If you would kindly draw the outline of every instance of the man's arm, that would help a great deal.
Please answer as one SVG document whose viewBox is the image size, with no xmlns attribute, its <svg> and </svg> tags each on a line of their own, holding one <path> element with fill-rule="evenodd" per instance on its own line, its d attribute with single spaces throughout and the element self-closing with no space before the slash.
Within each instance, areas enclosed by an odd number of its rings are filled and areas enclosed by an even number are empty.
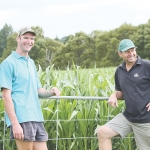
<svg viewBox="0 0 150 150">
<path fill-rule="evenodd" d="M 48 90 L 43 89 L 45 88 L 39 88 L 38 91 L 38 96 L 41 98 L 47 98 L 51 96 L 59 96 L 60 94 L 60 90 L 56 87 L 52 87 L 50 91 Z"/>
<path fill-rule="evenodd" d="M 118 99 L 122 99 L 123 97 L 123 93 L 120 91 L 116 91 L 112 94 L 111 94 L 108 100 L 108 104 L 113 107 L 113 108 L 118 107 Z"/>
<path fill-rule="evenodd" d="M 14 105 L 11 97 L 11 90 L 4 88 L 2 88 L 2 97 L 4 104 L 5 110 L 10 120 L 12 125 L 13 133 L 14 138 L 21 140 L 25 139 L 24 138 L 24 136 L 22 128 L 19 123 L 14 109 Z"/>
</svg>

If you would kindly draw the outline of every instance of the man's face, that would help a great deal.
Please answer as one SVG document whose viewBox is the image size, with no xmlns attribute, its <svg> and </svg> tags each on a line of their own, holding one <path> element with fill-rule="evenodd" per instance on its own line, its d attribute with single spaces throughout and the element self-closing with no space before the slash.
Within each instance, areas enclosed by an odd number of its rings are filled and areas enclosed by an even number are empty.
<svg viewBox="0 0 150 150">
<path fill-rule="evenodd" d="M 132 48 L 130 49 L 126 50 L 128 51 L 122 52 L 118 52 L 118 54 L 119 54 L 122 59 L 123 57 L 123 60 L 127 63 L 134 63 L 137 59 L 137 57 L 136 48 Z"/>
<path fill-rule="evenodd" d="M 35 37 L 33 33 L 28 32 L 24 34 L 19 36 L 17 39 L 18 45 L 19 46 L 22 53 L 28 53 L 34 45 L 34 41 Z"/>
</svg>

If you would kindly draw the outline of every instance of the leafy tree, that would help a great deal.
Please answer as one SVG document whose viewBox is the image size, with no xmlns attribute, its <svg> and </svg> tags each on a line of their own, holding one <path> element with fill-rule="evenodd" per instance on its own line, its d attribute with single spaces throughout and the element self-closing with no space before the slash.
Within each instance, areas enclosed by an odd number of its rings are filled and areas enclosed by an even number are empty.
<svg viewBox="0 0 150 150">
<path fill-rule="evenodd" d="M 134 34 L 133 37 L 135 40 L 135 44 L 137 47 L 137 52 L 141 57 L 146 59 L 150 59 L 150 20 L 148 20 L 148 23 L 139 25 L 138 28 L 137 33 Z"/>
<path fill-rule="evenodd" d="M 8 36 L 12 35 L 13 31 L 13 29 L 11 25 L 5 24 L 1 30 L 0 31 L 0 58 L 2 56 L 3 52 L 6 47 L 7 39 Z"/>
<path fill-rule="evenodd" d="M 17 45 L 16 42 L 17 33 L 13 33 L 13 34 L 7 37 L 7 39 L 6 48 L 4 49 L 2 57 L 1 56 L 0 61 L 1 63 L 3 59 L 4 60 L 7 56 L 9 56 L 13 50 L 15 50 Z"/>
<path fill-rule="evenodd" d="M 35 61 L 36 65 L 40 64 L 43 69 L 55 63 L 54 67 L 58 69 L 66 69 L 67 66 L 72 67 L 72 63 L 83 68 L 91 68 L 95 67 L 103 67 L 118 66 L 122 61 L 117 53 L 119 42 L 123 39 L 128 38 L 132 40 L 138 48 L 137 49 L 139 55 L 143 58 L 150 59 L 150 19 L 148 23 L 137 26 L 133 26 L 130 24 L 123 23 L 120 27 L 110 31 L 106 31 L 96 30 L 92 32 L 92 33 L 88 35 L 83 32 L 77 32 L 74 37 L 73 35 L 66 36 L 60 39 L 56 37 L 54 40 L 44 36 L 44 31 L 38 26 L 32 27 L 36 33 L 35 44 L 29 54 L 31 58 Z M 9 55 L 11 51 L 16 49 L 16 39 L 17 33 L 12 31 L 12 27 L 6 24 L 2 30 L 0 30 L 0 51 L 1 61 Z"/>
<path fill-rule="evenodd" d="M 137 30 L 137 28 L 129 24 L 123 24 L 118 28 L 114 30 L 112 30 L 108 32 L 104 32 L 99 34 L 100 35 L 96 38 L 97 54 L 97 59 L 98 65 L 96 66 L 101 67 L 117 66 L 122 62 L 121 60 L 117 53 L 118 49 L 119 42 L 123 39 L 127 38 L 128 39 L 132 39 L 130 38 Z M 99 59 L 101 61 L 98 61 L 98 57 Z"/>
<path fill-rule="evenodd" d="M 111 42 L 107 45 L 108 51 L 107 55 L 105 55 L 107 56 L 103 58 L 101 62 L 101 65 L 104 67 L 118 66 L 122 61 L 122 60 L 118 55 L 118 45 L 120 41 L 114 37 L 115 38 L 111 38 L 110 41 Z"/>
<path fill-rule="evenodd" d="M 136 33 L 138 28 L 134 26 L 130 25 L 132 24 L 127 24 L 125 23 L 120 26 L 120 27 L 113 30 L 113 36 L 117 38 L 116 39 L 120 40 L 127 39 L 131 39 L 132 35 Z"/>
<path fill-rule="evenodd" d="M 53 40 L 49 38 L 45 39 L 46 41 L 46 46 L 45 55 L 46 67 L 51 65 L 54 64 L 55 64 L 55 62 L 54 58 L 57 57 L 56 54 L 56 53 L 60 47 L 61 48 L 63 45 L 63 43 L 59 41 Z"/>
<path fill-rule="evenodd" d="M 56 54 L 55 52 L 55 57 L 53 58 L 53 62 L 55 65 L 54 64 L 55 68 L 60 69 L 66 69 L 67 66 L 71 64 L 72 58 L 72 53 L 70 52 L 70 48 L 69 44 L 64 44 L 66 45 L 63 45 L 57 49 Z"/>
<path fill-rule="evenodd" d="M 44 58 L 45 56 L 46 42 L 44 38 L 38 38 L 37 36 L 36 41 L 33 48 L 32 49 L 29 53 L 30 57 L 34 60 L 36 65 L 41 64 L 42 68 L 45 67 L 45 62 Z"/>
<path fill-rule="evenodd" d="M 41 27 L 37 26 L 34 27 L 33 25 L 32 28 L 35 32 L 36 34 L 36 38 L 44 38 L 44 32 Z"/>
<path fill-rule="evenodd" d="M 95 57 L 95 53 L 94 49 L 95 45 L 94 45 L 95 43 L 91 35 L 88 35 L 83 32 L 78 32 L 80 33 L 76 33 L 75 36 L 70 35 L 66 41 L 66 44 L 60 48 L 58 52 L 57 50 L 57 54 L 55 58 L 55 66 L 60 68 L 61 69 L 65 69 L 65 67 L 69 65 L 73 62 L 77 65 L 82 67 L 86 67 L 88 68 L 94 66 Z M 61 64 L 58 64 L 58 62 L 61 62 Z"/>
<path fill-rule="evenodd" d="M 95 41 L 96 39 L 95 43 L 96 47 L 96 65 L 97 67 L 101 67 L 103 63 L 102 60 L 102 59 L 106 57 L 108 50 L 107 46 L 109 43 L 110 37 L 109 32 L 102 32 L 96 37 Z"/>
<path fill-rule="evenodd" d="M 65 44 L 75 36 L 72 35 L 68 35 L 70 36 L 66 36 L 62 38 L 59 40 L 58 39 L 57 37 L 55 40 L 60 41 Z"/>
</svg>

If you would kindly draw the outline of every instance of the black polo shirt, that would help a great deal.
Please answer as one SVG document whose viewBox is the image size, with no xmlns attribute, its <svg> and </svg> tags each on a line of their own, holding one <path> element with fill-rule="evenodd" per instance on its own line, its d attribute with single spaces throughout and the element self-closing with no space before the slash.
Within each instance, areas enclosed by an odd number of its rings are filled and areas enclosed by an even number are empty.
<svg viewBox="0 0 150 150">
<path fill-rule="evenodd" d="M 124 112 L 123 113 L 126 118 L 130 121 L 134 123 L 149 123 L 150 121 L 150 112 L 148 112 L 146 106 L 150 101 L 150 61 L 142 59 L 138 56 L 138 58 L 134 66 L 128 71 L 127 71 L 125 66 L 125 62 L 120 65 L 116 70 L 115 75 L 115 85 L 116 91 L 121 91 L 123 94 L 126 106 L 126 108 Z"/>
</svg>

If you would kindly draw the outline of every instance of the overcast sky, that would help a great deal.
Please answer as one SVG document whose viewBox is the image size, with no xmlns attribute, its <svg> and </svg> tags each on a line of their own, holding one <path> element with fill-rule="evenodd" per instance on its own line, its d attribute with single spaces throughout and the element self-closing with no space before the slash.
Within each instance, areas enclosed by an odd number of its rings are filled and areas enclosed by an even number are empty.
<svg viewBox="0 0 150 150">
<path fill-rule="evenodd" d="M 38 26 L 42 28 L 44 32 L 44 35 L 50 38 L 55 38 L 57 35 L 59 39 L 60 38 L 82 31 L 86 33 L 86 34 L 90 34 L 92 31 L 97 30 L 108 31 L 119 27 L 124 23 L 133 24 L 131 25 L 136 25 L 147 23 L 150 18 L 150 0 L 0 0 L 0 28 L 1 30 L 6 23 L 13 27 L 14 31 L 18 31 L 21 27 L 28 26 Z"/>
</svg>

